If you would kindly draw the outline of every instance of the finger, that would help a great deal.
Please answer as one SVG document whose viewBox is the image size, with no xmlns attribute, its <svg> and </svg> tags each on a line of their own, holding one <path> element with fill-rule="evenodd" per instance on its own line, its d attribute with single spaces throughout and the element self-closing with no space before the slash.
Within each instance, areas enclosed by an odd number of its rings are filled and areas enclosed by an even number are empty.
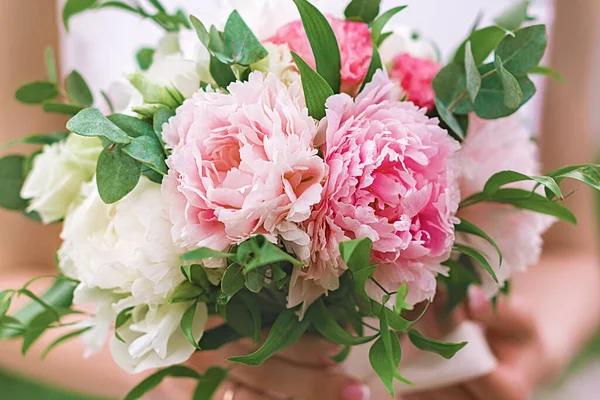
<svg viewBox="0 0 600 400">
<path fill-rule="evenodd" d="M 515 373 L 513 368 L 500 367 L 490 374 L 473 380 L 464 386 L 478 399 L 501 400 L 524 400 L 530 397 L 532 389 L 527 383 L 527 379 L 523 378 L 521 374 Z"/>
<path fill-rule="evenodd" d="M 486 297 L 481 288 L 472 285 L 469 290 L 469 294 L 467 311 L 468 317 L 474 321 L 482 324 L 488 331 L 513 336 L 521 336 L 530 334 L 535 331 L 535 322 L 528 304 L 522 301 L 516 296 L 498 298 L 495 307 Z"/>
</svg>

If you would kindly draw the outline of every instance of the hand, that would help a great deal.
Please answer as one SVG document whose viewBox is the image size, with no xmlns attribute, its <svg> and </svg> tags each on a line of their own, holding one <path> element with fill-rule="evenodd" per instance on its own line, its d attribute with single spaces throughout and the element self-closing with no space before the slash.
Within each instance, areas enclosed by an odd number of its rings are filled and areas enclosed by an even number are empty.
<svg viewBox="0 0 600 400">
<path fill-rule="evenodd" d="M 479 288 L 473 287 L 469 294 L 469 300 L 466 310 L 467 318 L 480 323 L 484 328 L 491 348 L 498 360 L 499 364 L 495 371 L 486 376 L 450 387 L 407 396 L 406 400 L 522 400 L 529 398 L 541 378 L 543 368 L 548 368 L 548 362 L 550 358 L 546 356 L 541 335 L 530 310 L 531 305 L 514 296 L 499 298 L 497 310 L 487 301 Z"/>
<path fill-rule="evenodd" d="M 340 371 L 329 359 L 329 355 L 337 353 L 340 349 L 335 345 L 317 337 L 306 335 L 297 344 L 274 356 L 259 367 L 253 367 L 232 363 L 225 360 L 229 357 L 247 354 L 256 349 L 256 345 L 247 340 L 243 340 L 229 344 L 216 351 L 199 352 L 193 356 L 188 365 L 201 372 L 212 366 L 219 366 L 231 369 L 227 382 L 221 386 L 213 398 L 215 400 L 318 400 L 322 399 L 335 400 L 368 400 L 370 395 L 369 387 L 344 375 Z M 194 389 L 193 382 L 186 382 L 182 380 L 165 381 L 161 389 L 163 396 L 170 399 L 190 399 Z"/>
</svg>

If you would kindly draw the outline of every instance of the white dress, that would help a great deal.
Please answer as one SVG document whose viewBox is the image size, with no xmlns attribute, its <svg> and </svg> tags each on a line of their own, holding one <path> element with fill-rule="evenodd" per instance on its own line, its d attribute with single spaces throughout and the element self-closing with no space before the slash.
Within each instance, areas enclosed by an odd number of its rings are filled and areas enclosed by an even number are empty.
<svg viewBox="0 0 600 400">
<path fill-rule="evenodd" d="M 88 13 L 72 18 L 69 35 L 62 31 L 61 56 L 63 71 L 78 70 L 88 81 L 96 93 L 113 82 L 121 80 L 136 69 L 134 54 L 140 47 L 155 47 L 164 32 L 152 22 L 121 11 L 103 10 Z M 484 16 L 480 25 L 485 26 L 497 15 L 517 0 L 382 0 L 382 10 L 401 5 L 409 5 L 391 23 L 414 29 L 420 36 L 428 38 L 437 44 L 445 60 L 467 34 L 480 13 Z M 469 340 L 469 345 L 453 361 L 441 363 L 435 356 L 419 360 L 407 370 L 401 371 L 404 376 L 427 387 L 437 386 L 483 374 L 494 368 L 495 362 L 480 332 L 471 324 L 459 328 L 449 339 L 455 341 Z M 209 24 L 219 24 L 236 5 L 251 14 L 256 3 L 269 2 L 281 7 L 281 13 L 294 11 L 292 0 L 163 0 L 163 4 L 172 10 L 180 8 Z M 552 21 L 552 0 L 533 0 L 530 13 L 549 26 Z M 355 359 L 350 372 L 362 378 L 369 375 L 370 367 L 364 361 L 368 357 L 366 352 L 359 350 L 352 353 Z M 326 12 L 339 15 L 349 0 L 314 0 Z M 527 106 L 531 121 L 537 120 L 540 96 L 536 96 L 536 100 Z M 247 16 L 240 11 L 247 21 L 255 16 Z M 402 392 L 408 387 L 404 385 L 398 387 Z"/>
</svg>

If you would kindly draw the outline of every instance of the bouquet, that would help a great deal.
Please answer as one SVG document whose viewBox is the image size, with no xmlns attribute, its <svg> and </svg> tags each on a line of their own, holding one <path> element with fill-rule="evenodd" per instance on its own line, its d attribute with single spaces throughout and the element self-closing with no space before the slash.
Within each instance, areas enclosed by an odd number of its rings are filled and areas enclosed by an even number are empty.
<svg viewBox="0 0 600 400">
<path fill-rule="evenodd" d="M 387 23 L 405 6 L 381 12 L 378 0 L 352 0 L 342 15 L 324 15 L 308 0 L 263 3 L 267 9 L 232 11 L 224 24 L 209 26 L 180 10 L 172 14 L 157 0 L 133 2 L 68 0 L 63 11 L 64 22 L 89 9 L 117 8 L 157 22 L 167 33 L 156 49 L 144 48 L 136 54 L 140 70 L 102 92 L 103 101 L 97 103 L 81 74 L 73 70 L 60 85 L 52 52 L 47 52 L 48 79 L 23 85 L 15 95 L 19 101 L 71 116 L 65 131 L 26 137 L 17 143 L 44 146 L 31 154 L 13 154 L 0 159 L 0 206 L 47 224 L 63 222 L 62 243 L 55 260 L 59 271 L 52 289 L 40 297 L 25 287 L 0 293 L 1 338 L 23 337 L 23 353 L 48 329 L 69 326 L 71 331 L 48 348 L 78 337 L 91 355 L 109 342 L 115 361 L 128 373 L 159 369 L 126 397 L 138 399 L 168 376 L 197 379 L 199 398 L 210 398 L 229 371 L 215 366 L 202 375 L 182 365 L 196 352 L 212 350 L 241 338 L 250 338 L 260 345 L 257 351 L 228 359 L 233 363 L 257 366 L 310 332 L 344 347 L 332 360 L 342 363 L 354 346 L 370 343 L 369 362 L 391 394 L 395 379 L 409 383 L 397 372 L 401 357 L 400 335 L 406 335 L 416 348 L 450 358 L 468 344 L 443 342 L 423 335 L 405 313 L 433 301 L 438 287 L 445 286 L 448 312 L 463 301 L 470 285 L 481 285 L 490 299 L 508 294 L 511 274 L 539 259 L 542 233 L 557 219 L 576 224 L 575 216 L 564 206 L 560 183 L 569 177 L 600 189 L 598 166 L 578 164 L 541 175 L 535 142 L 516 112 L 536 93 L 530 74 L 557 75 L 540 64 L 548 42 L 544 25 L 531 25 L 526 1 L 520 2 L 485 28 L 475 27 L 444 66 L 433 45 L 400 29 L 386 30 Z M 290 12 L 291 18 L 268 32 L 245 22 L 244 14 L 253 14 L 257 27 L 269 15 Z M 11 316 L 7 312 L 14 296 L 29 296 L 33 304 Z M 210 315 L 222 321 L 216 328 L 204 329 Z M 92 304 L 94 312 L 86 313 L 81 307 Z"/>
</svg>

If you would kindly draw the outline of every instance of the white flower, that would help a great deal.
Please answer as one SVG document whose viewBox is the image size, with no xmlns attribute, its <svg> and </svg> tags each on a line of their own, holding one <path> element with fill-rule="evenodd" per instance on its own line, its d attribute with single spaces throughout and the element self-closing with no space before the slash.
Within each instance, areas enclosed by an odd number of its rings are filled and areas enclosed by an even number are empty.
<svg viewBox="0 0 600 400">
<path fill-rule="evenodd" d="M 82 184 L 89 181 L 93 176 L 95 172 L 97 160 L 102 149 L 100 139 L 84 137 L 72 134 L 66 140 L 45 146 L 42 152 L 34 160 L 33 167 L 24 184 L 21 193 L 22 198 L 31 200 L 28 210 L 38 212 L 42 220 L 46 224 L 58 221 L 64 218 L 68 208 L 79 195 Z"/>
<path fill-rule="evenodd" d="M 383 64 L 390 67 L 395 57 L 401 54 L 406 53 L 418 58 L 428 59 L 432 61 L 439 62 L 439 54 L 434 44 L 430 41 L 420 37 L 415 37 L 414 32 L 409 28 L 405 26 L 395 26 L 392 31 L 392 35 L 385 40 L 379 49 Z"/>
<path fill-rule="evenodd" d="M 173 244 L 171 236 L 172 226 L 167 217 L 159 185 L 142 178 L 137 187 L 121 201 L 108 205 L 100 199 L 95 182 L 84 185 L 82 190 L 83 200 L 69 211 L 61 236 L 64 241 L 59 251 L 60 267 L 66 275 L 80 281 L 74 301 L 79 305 L 93 303 L 98 314 L 80 325 L 93 327 L 83 338 L 89 354 L 102 348 L 111 330 L 115 316 L 124 309 L 133 308 L 133 318 L 122 336 L 131 347 L 128 351 L 130 359 L 126 362 L 119 346 L 113 346 L 125 368 L 132 371 L 163 366 L 184 361 L 183 356 L 189 357 L 195 349 L 186 339 L 180 340 L 183 334 L 179 327 L 182 314 L 190 304 L 169 305 L 168 300 L 173 292 L 185 279 L 180 270 L 180 249 Z M 136 350 L 142 341 L 152 337 L 151 348 L 156 354 Z M 206 318 L 200 306 L 194 324 L 203 327 Z"/>
<path fill-rule="evenodd" d="M 268 52 L 268 56 L 259 62 L 251 65 L 251 70 L 258 71 L 265 73 L 273 73 L 288 86 L 295 82 L 300 82 L 301 80 L 300 75 L 294 61 L 290 50 L 288 44 L 279 45 L 268 42 L 262 44 Z"/>
<path fill-rule="evenodd" d="M 196 350 L 184 335 L 180 327 L 180 321 L 186 310 L 190 307 L 192 303 L 176 303 L 154 307 L 138 306 L 133 310 L 131 320 L 117 331 L 124 341 L 123 342 L 114 337 L 110 341 L 111 352 L 114 359 L 120 367 L 131 373 L 139 373 L 151 369 L 160 368 L 181 363 L 187 361 Z M 208 316 L 207 306 L 203 303 L 198 303 L 192 328 L 194 339 L 199 341 L 202 336 Z"/>
</svg>

